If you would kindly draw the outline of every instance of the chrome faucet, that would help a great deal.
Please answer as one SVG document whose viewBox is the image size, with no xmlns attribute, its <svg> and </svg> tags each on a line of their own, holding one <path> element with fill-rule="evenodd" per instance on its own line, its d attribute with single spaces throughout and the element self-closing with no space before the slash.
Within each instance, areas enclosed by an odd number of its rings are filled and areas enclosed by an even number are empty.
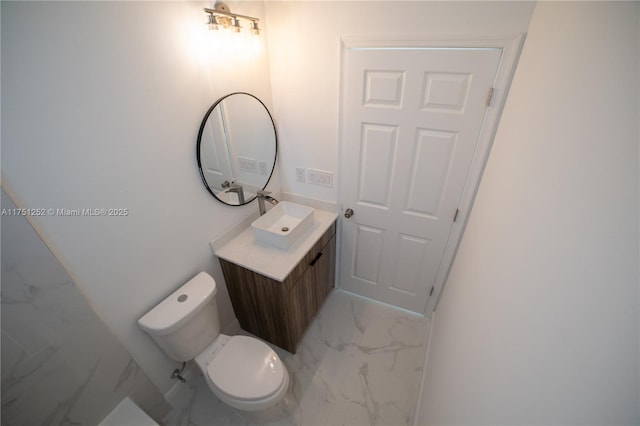
<svg viewBox="0 0 640 426">
<path fill-rule="evenodd" d="M 239 205 L 240 204 L 244 204 L 245 200 L 243 186 L 239 184 L 235 183 L 230 183 L 229 188 L 224 191 L 227 192 L 235 192 L 238 196 Z"/>
<path fill-rule="evenodd" d="M 266 212 L 265 200 L 274 206 L 278 204 L 278 200 L 270 196 L 271 192 L 262 190 L 258 190 L 257 194 L 260 216 L 264 215 Z"/>
</svg>

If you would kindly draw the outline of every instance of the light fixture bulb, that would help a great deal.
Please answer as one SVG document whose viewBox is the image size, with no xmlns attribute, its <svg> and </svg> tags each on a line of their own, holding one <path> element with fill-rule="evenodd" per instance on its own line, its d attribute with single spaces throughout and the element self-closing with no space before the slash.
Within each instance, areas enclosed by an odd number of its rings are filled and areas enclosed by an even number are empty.
<svg viewBox="0 0 640 426">
<path fill-rule="evenodd" d="M 210 14 L 209 16 L 209 20 L 208 27 L 209 25 L 209 30 L 218 30 L 219 23 L 216 16 L 212 14 Z"/>
<path fill-rule="evenodd" d="M 233 18 L 233 23 L 234 31 L 237 32 L 241 32 L 242 27 L 238 18 Z"/>
<path fill-rule="evenodd" d="M 251 30 L 252 34 L 257 35 L 261 34 L 260 33 L 260 29 L 259 29 L 257 21 L 252 21 Z"/>
</svg>

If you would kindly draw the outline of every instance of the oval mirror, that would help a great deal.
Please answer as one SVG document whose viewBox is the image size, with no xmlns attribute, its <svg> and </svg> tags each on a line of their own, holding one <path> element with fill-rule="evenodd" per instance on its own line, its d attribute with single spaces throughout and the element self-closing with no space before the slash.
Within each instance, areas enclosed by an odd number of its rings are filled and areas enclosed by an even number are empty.
<svg viewBox="0 0 640 426">
<path fill-rule="evenodd" d="M 257 191 L 265 188 L 274 170 L 277 151 L 277 138 L 273 119 L 263 102 L 249 93 L 237 92 L 225 96 L 216 101 L 206 113 L 199 130 L 196 149 L 198 165 L 201 177 L 206 188 L 214 197 L 225 204 L 235 206 L 247 204 L 256 198 Z"/>
</svg>

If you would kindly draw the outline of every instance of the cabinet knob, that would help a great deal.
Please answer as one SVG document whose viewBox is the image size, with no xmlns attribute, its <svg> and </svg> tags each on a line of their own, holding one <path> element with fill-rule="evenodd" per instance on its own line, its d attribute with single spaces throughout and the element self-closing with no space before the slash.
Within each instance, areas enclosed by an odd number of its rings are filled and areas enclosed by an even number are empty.
<svg viewBox="0 0 640 426">
<path fill-rule="evenodd" d="M 350 208 L 348 208 L 345 212 L 344 216 L 348 219 L 349 218 L 354 215 L 354 211 Z"/>
</svg>

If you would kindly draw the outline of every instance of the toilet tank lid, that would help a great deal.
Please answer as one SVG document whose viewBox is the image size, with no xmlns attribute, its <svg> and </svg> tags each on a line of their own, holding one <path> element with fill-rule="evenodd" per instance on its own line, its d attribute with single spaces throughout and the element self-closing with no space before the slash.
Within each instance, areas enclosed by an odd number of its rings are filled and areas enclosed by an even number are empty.
<svg viewBox="0 0 640 426">
<path fill-rule="evenodd" d="M 215 295 L 216 291 L 216 284 L 214 279 L 206 272 L 200 272 L 186 283 L 153 308 L 142 317 L 138 321 L 139 326 L 150 334 L 159 335 L 165 335 L 171 333 L 195 316 L 202 307 L 210 302 Z"/>
</svg>

